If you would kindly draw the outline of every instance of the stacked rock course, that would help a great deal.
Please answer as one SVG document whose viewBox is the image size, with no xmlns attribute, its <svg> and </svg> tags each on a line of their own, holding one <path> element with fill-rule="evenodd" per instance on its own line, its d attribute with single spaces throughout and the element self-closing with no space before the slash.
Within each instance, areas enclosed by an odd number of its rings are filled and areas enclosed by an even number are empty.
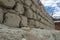
<svg viewBox="0 0 60 40">
<path fill-rule="evenodd" d="M 55 29 L 53 21 L 50 15 L 48 14 L 47 13 L 44 8 L 45 7 L 41 4 L 40 0 L 0 0 L 0 40 L 60 40 L 59 35 L 60 32 L 56 30 Z"/>
</svg>

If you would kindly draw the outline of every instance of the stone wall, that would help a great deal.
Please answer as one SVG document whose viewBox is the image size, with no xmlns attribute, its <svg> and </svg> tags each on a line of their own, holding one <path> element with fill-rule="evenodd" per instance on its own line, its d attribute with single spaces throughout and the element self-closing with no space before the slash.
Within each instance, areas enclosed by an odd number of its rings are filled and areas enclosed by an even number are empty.
<svg viewBox="0 0 60 40">
<path fill-rule="evenodd" d="M 49 29 L 54 29 L 54 24 L 52 19 L 49 14 L 45 11 L 44 7 L 39 0 L 0 0 L 0 16 L 1 14 L 0 19 L 0 23 L 7 25 L 7 26 L 19 28 L 25 27 L 36 28 Z"/>
<path fill-rule="evenodd" d="M 45 11 L 44 7 L 39 0 L 0 0 L 0 40 L 60 40 L 60 31 L 55 30 L 54 24 L 52 19 L 50 15 Z"/>
</svg>

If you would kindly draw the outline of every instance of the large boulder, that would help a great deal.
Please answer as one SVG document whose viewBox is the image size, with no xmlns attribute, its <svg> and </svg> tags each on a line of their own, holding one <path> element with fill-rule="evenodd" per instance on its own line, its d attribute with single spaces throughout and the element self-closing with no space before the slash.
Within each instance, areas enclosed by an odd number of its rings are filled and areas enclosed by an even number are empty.
<svg viewBox="0 0 60 40">
<path fill-rule="evenodd" d="M 24 12 L 24 8 L 22 3 L 17 3 L 16 7 L 15 8 L 16 11 L 20 13 L 18 14 L 23 14 Z"/>
<path fill-rule="evenodd" d="M 0 6 L 2 6 L 8 8 L 13 8 L 15 4 L 15 1 L 13 0 L 0 0 Z"/>
<path fill-rule="evenodd" d="M 19 16 L 12 13 L 9 13 L 9 12 L 5 15 L 5 19 L 4 24 L 8 26 L 15 27 L 19 27 L 19 26 L 21 19 Z"/>
<path fill-rule="evenodd" d="M 31 0 L 25 0 L 25 4 L 29 6 L 31 6 L 32 2 Z"/>
<path fill-rule="evenodd" d="M 33 18 L 34 14 L 34 13 L 30 8 L 26 8 L 25 16 L 29 18 Z"/>
</svg>

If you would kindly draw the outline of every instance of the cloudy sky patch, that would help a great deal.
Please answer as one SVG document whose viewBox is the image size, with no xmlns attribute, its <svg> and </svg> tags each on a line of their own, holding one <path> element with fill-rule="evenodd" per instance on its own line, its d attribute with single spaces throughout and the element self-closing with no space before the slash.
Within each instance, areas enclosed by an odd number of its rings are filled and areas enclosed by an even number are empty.
<svg viewBox="0 0 60 40">
<path fill-rule="evenodd" d="M 46 11 L 50 14 L 52 14 L 53 12 L 54 16 L 60 16 L 60 0 L 41 0 L 42 3 L 45 7 Z"/>
</svg>

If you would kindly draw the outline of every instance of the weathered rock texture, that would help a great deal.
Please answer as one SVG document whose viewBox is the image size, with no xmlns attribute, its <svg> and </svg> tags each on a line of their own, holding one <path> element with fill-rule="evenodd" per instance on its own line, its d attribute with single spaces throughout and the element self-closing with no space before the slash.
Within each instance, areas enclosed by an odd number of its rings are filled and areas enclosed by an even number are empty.
<svg viewBox="0 0 60 40">
<path fill-rule="evenodd" d="M 59 35 L 60 32 L 55 30 L 54 24 L 52 19 L 50 15 L 45 11 L 44 7 L 41 3 L 40 0 L 0 0 L 0 40 L 60 40 L 60 33 Z"/>
<path fill-rule="evenodd" d="M 54 26 L 53 21 L 49 14 L 48 15 L 40 1 L 38 0 L 0 0 L 0 23 L 4 24 L 11 27 L 17 27 L 15 28 L 19 27 L 17 28 L 25 27 L 36 28 L 49 29 L 54 29 Z M 44 25 L 41 25 L 42 24 Z"/>
<path fill-rule="evenodd" d="M 36 29 L 32 29 L 29 31 L 16 28 L 11 28 L 13 29 L 8 28 L 10 29 L 0 29 L 0 40 L 60 40 L 60 32 L 55 30 L 46 30 Z"/>
</svg>

